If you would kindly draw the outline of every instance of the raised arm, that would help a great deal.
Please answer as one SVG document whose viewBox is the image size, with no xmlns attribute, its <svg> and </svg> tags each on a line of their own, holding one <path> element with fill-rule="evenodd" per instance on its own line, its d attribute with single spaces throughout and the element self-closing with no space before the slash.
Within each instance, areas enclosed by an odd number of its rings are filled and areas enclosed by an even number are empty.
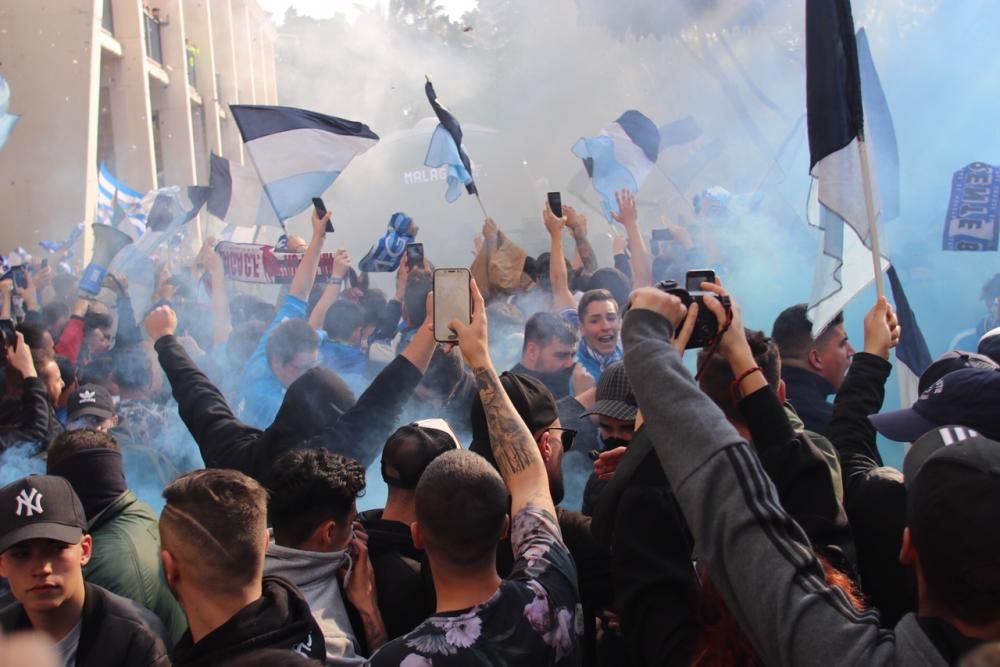
<svg viewBox="0 0 1000 667">
<path fill-rule="evenodd" d="M 632 269 L 633 285 L 637 288 L 641 287 L 652 286 L 652 269 L 650 255 L 638 225 L 638 215 L 635 197 L 629 190 L 623 190 L 615 194 L 620 213 L 616 214 L 612 213 L 612 217 L 625 227 L 631 254 L 630 260 Z"/>
<path fill-rule="evenodd" d="M 196 259 L 196 265 L 204 269 L 211 279 L 212 318 L 213 324 L 213 343 L 218 346 L 227 342 L 232 329 L 228 296 L 226 288 L 224 268 L 221 257 L 214 251 L 215 239 L 207 239 Z"/>
<path fill-rule="evenodd" d="M 553 306 L 556 311 L 568 308 L 576 308 L 576 303 L 568 285 L 568 276 L 565 263 L 565 255 L 562 236 L 562 231 L 567 221 L 566 217 L 560 218 L 555 216 L 547 201 L 543 213 L 543 221 L 551 239 L 550 262 L 550 278 L 553 296 Z"/>
<path fill-rule="evenodd" d="M 581 261 L 583 270 L 588 273 L 592 273 L 598 269 L 598 265 L 595 253 L 588 239 L 587 234 L 588 230 L 586 217 L 582 214 L 575 211 L 573 207 L 567 205 L 563 207 L 566 213 L 567 225 L 573 235 L 576 245 L 577 254 Z"/>
<path fill-rule="evenodd" d="M 323 328 L 326 315 L 329 309 L 339 297 L 344 278 L 351 266 L 351 259 L 349 253 L 344 249 L 338 249 L 335 254 L 332 272 L 332 278 L 324 289 L 321 297 L 314 307 L 309 317 L 309 323 L 312 328 L 317 330 Z"/>
<path fill-rule="evenodd" d="M 460 351 L 475 374 L 487 422 L 493 455 L 512 499 L 511 515 L 516 516 L 528 504 L 555 517 L 555 510 L 550 493 L 547 474 L 537 444 L 507 395 L 494 368 L 488 352 L 488 328 L 484 300 L 474 280 L 472 286 L 474 308 L 471 325 L 455 320 L 448 325 L 458 335 Z"/>
<path fill-rule="evenodd" d="M 303 301 L 307 300 L 315 279 L 326 231 L 326 224 L 332 214 L 328 212 L 321 218 L 314 209 L 312 216 L 312 238 L 296 271 L 288 293 Z"/>
</svg>

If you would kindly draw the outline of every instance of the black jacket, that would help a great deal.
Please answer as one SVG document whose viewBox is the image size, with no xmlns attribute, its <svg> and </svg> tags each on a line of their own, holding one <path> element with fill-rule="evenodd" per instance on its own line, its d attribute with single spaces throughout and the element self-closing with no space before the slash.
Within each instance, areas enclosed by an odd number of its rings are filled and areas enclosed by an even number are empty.
<svg viewBox="0 0 1000 667">
<path fill-rule="evenodd" d="M 425 553 L 413 545 L 409 524 L 382 519 L 382 509 L 375 509 L 359 514 L 358 519 L 368 533 L 368 551 L 375 577 L 379 608 L 390 640 L 407 633 L 434 613 L 436 608 L 436 594 Z"/>
<path fill-rule="evenodd" d="M 278 649 L 291 650 L 313 659 L 325 662 L 326 652 L 324 637 L 301 593 L 289 582 L 279 577 L 267 576 L 264 580 L 262 597 L 239 611 L 227 621 L 194 644 L 190 631 L 186 632 L 175 647 L 174 666 L 211 667 L 239 655 L 262 649 Z"/>
<path fill-rule="evenodd" d="M 824 378 L 807 370 L 791 366 L 783 366 L 781 375 L 786 385 L 786 398 L 792 405 L 807 429 L 829 437 L 828 430 L 833 411 L 833 406 L 826 398 L 835 392 L 834 387 Z"/>
<path fill-rule="evenodd" d="M 39 378 L 24 378 L 23 383 L 23 391 L 21 399 L 10 399 L 0 402 L 0 453 L 10 447 L 32 442 L 42 449 L 63 430 L 55 415 L 48 398 L 47 390 Z"/>
<path fill-rule="evenodd" d="M 167 375 L 181 417 L 199 446 L 206 467 L 237 469 L 269 486 L 271 464 L 284 453 L 301 446 L 321 447 L 357 460 L 367 468 L 380 452 L 386 438 L 394 429 L 403 406 L 422 377 L 421 372 L 403 356 L 396 357 L 375 379 L 353 406 L 345 406 L 345 391 L 348 401 L 353 398 L 341 380 L 325 369 L 314 369 L 291 385 L 273 422 L 264 432 L 237 419 L 221 393 L 196 365 L 173 336 L 164 336 L 154 343 L 160 363 Z"/>
<path fill-rule="evenodd" d="M 844 503 L 856 544 L 862 589 L 880 611 L 883 627 L 893 627 L 907 612 L 916 610 L 916 599 L 908 582 L 906 570 L 898 563 L 906 514 L 906 492 L 901 471 L 884 466 L 876 444 L 876 431 L 867 417 L 881 409 L 884 398 L 884 386 L 891 370 L 891 363 L 877 356 L 862 352 L 854 355 L 851 368 L 836 398 L 833 417 L 829 427 L 829 437 L 840 455 L 844 485 Z"/>
<path fill-rule="evenodd" d="M 158 667 L 171 665 L 166 642 L 166 631 L 155 615 L 135 602 L 121 597 L 93 584 L 85 583 L 85 598 L 82 616 L 82 622 L 75 663 L 77 667 Z M 31 624 L 22 606 L 18 603 L 5 609 L 0 615 L 0 623 L 5 633 L 31 629 Z"/>
</svg>

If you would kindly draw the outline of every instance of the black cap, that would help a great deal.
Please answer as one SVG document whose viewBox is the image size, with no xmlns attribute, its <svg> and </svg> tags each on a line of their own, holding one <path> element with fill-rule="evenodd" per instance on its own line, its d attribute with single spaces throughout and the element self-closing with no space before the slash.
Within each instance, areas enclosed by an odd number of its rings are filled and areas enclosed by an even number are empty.
<svg viewBox="0 0 1000 667">
<path fill-rule="evenodd" d="M 525 375 L 504 372 L 500 377 L 501 384 L 511 401 L 516 411 L 525 423 L 532 434 L 551 426 L 559 417 L 556 402 L 551 392 L 541 380 Z M 477 391 L 470 412 L 472 439 L 470 450 L 480 454 L 496 467 L 489 438 L 489 432 L 485 414 L 481 399 Z"/>
<path fill-rule="evenodd" d="M 977 352 L 990 358 L 995 362 L 1000 364 L 1000 327 L 998 327 L 986 332 L 978 342 Z"/>
<path fill-rule="evenodd" d="M 67 404 L 67 420 L 72 421 L 84 416 L 93 416 L 103 419 L 109 419 L 115 416 L 116 412 L 114 401 L 110 393 L 104 387 L 94 384 L 87 384 L 80 387 L 70 395 Z"/>
<path fill-rule="evenodd" d="M 32 539 L 49 539 L 69 544 L 79 543 L 87 524 L 82 503 L 67 480 L 60 477 L 44 475 L 32 475 L 18 480 L 0 489 L 0 554 L 21 542 Z"/>
<path fill-rule="evenodd" d="M 921 374 L 918 384 L 918 393 L 922 393 L 943 376 L 949 373 L 966 368 L 998 368 L 997 363 L 984 354 L 955 350 L 944 353 L 937 359 Z"/>
<path fill-rule="evenodd" d="M 415 489 L 426 467 L 441 454 L 458 448 L 458 443 L 450 433 L 442 429 L 426 427 L 418 423 L 413 423 L 399 428 L 389 437 L 384 446 L 381 461 L 381 471 L 383 479 L 389 486 L 406 489 Z"/>
<path fill-rule="evenodd" d="M 915 404 L 910 408 L 868 416 L 871 422 L 879 432 L 890 439 L 901 442 L 914 442 L 925 433 L 937 427 L 954 424 L 974 429 L 986 437 L 1000 439 L 1000 422 L 998 408 L 1000 404 L 1000 369 L 966 368 L 946 374 L 925 390 Z"/>
<path fill-rule="evenodd" d="M 636 400 L 626 373 L 623 360 L 610 365 L 602 372 L 596 388 L 595 403 L 589 411 L 585 412 L 580 416 L 597 415 L 628 422 L 636 420 L 638 409 Z"/>
</svg>

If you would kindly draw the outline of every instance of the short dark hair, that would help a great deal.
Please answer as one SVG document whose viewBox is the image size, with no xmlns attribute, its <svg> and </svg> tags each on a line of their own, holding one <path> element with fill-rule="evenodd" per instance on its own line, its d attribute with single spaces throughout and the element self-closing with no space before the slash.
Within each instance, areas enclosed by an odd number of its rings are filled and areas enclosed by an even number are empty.
<svg viewBox="0 0 1000 667">
<path fill-rule="evenodd" d="M 698 355 L 698 367 L 703 369 L 699 382 L 702 391 L 709 396 L 730 420 L 742 422 L 743 418 L 733 399 L 731 387 L 735 379 L 728 361 L 718 354 L 711 354 L 707 348 L 703 348 Z M 778 347 L 772 338 L 767 337 L 763 332 L 746 329 L 746 336 L 756 365 L 761 368 L 768 384 L 777 391 L 781 378 L 781 362 Z"/>
<path fill-rule="evenodd" d="M 68 305 L 60 301 L 53 301 L 42 306 L 42 318 L 45 326 L 51 331 L 60 320 L 68 319 L 71 315 L 71 311 Z"/>
<path fill-rule="evenodd" d="M 113 369 L 113 379 L 120 389 L 139 391 L 152 386 L 155 371 L 153 353 L 151 349 L 142 344 L 134 344 L 123 347 L 116 346 L 112 351 Z"/>
<path fill-rule="evenodd" d="M 299 352 L 310 352 L 316 350 L 319 345 L 319 337 L 306 320 L 300 319 L 289 319 L 278 325 L 271 333 L 266 342 L 265 350 L 268 361 L 282 364 L 289 363 Z"/>
<path fill-rule="evenodd" d="M 270 323 L 258 320 L 247 320 L 233 327 L 226 346 L 226 355 L 231 366 L 235 368 L 242 368 L 246 362 L 252 355 L 258 346 Z"/>
<path fill-rule="evenodd" d="M 579 302 L 577 312 L 579 318 L 582 323 L 585 318 L 586 312 L 588 308 L 592 303 L 602 301 L 609 301 L 613 302 L 617 305 L 614 295 L 609 291 L 605 289 L 593 289 L 584 293 Z"/>
<path fill-rule="evenodd" d="M 236 470 L 209 468 L 194 471 L 181 476 L 162 491 L 166 502 L 159 521 L 162 546 L 190 569 L 194 584 L 205 591 L 229 594 L 249 584 L 262 572 L 265 550 L 267 493 L 257 481 Z"/>
<path fill-rule="evenodd" d="M 113 325 L 113 319 L 110 314 L 88 311 L 83 317 L 85 334 L 95 329 L 110 329 Z"/>
<path fill-rule="evenodd" d="M 360 305 L 345 299 L 339 299 L 331 305 L 325 316 L 323 327 L 330 339 L 335 340 L 349 340 L 364 323 L 364 310 Z"/>
<path fill-rule="evenodd" d="M 802 358 L 815 346 L 816 342 L 836 326 L 843 324 L 843 312 L 838 312 L 819 336 L 812 337 L 812 325 L 807 316 L 808 304 L 800 303 L 785 309 L 776 319 L 772 328 L 771 336 L 778 346 L 782 358 Z"/>
<path fill-rule="evenodd" d="M 618 306 L 619 313 L 623 311 L 628 302 L 632 289 L 631 280 L 619 270 L 613 267 L 604 267 L 597 270 L 586 278 L 586 291 L 598 289 L 604 289 L 612 294 Z"/>
<path fill-rule="evenodd" d="M 61 355 L 56 355 L 56 360 L 62 380 L 67 388 L 77 380 L 77 368 L 76 364 L 66 357 Z"/>
<path fill-rule="evenodd" d="M 466 450 L 457 450 L 437 456 L 426 468 L 417 485 L 415 497 L 416 515 L 429 550 L 434 551 L 433 556 L 459 569 L 476 569 L 490 563 L 495 557 L 496 546 L 502 535 L 504 519 L 508 509 L 508 492 L 499 474 L 485 458 Z"/>
<path fill-rule="evenodd" d="M 543 348 L 551 344 L 554 339 L 567 345 L 574 345 L 578 343 L 579 337 L 578 331 L 573 328 L 564 318 L 554 313 L 542 311 L 533 315 L 527 320 L 524 330 L 524 347 L 529 343 L 535 343 L 538 347 Z"/>
<path fill-rule="evenodd" d="M 46 329 L 40 325 L 31 322 L 23 321 L 15 327 L 16 331 L 22 334 L 25 343 L 33 350 L 42 349 L 44 344 L 43 340 Z"/>
<path fill-rule="evenodd" d="M 321 522 L 332 519 L 339 524 L 345 521 L 356 499 L 365 487 L 365 470 L 357 461 L 324 449 L 295 449 L 281 456 L 272 466 L 270 483 L 271 497 L 269 510 L 276 541 L 283 546 L 295 547 L 305 542 Z"/>
<path fill-rule="evenodd" d="M 247 321 L 260 321 L 270 324 L 276 316 L 276 306 L 254 295 L 244 294 L 239 294 L 230 299 L 230 314 L 233 326 L 236 327 Z"/>
<path fill-rule="evenodd" d="M 465 371 L 461 354 L 457 348 L 447 352 L 441 347 L 436 348 L 427 369 L 419 384 L 426 389 L 430 390 L 443 397 L 447 397 L 462 378 Z"/>
<path fill-rule="evenodd" d="M 406 311 L 406 317 L 411 326 L 419 326 L 426 320 L 426 300 L 433 287 L 433 280 L 432 275 L 428 270 L 411 271 L 408 275 L 403 297 L 403 305 Z"/>
<path fill-rule="evenodd" d="M 51 469 L 75 455 L 83 451 L 94 449 L 106 449 L 120 451 L 120 447 L 114 437 L 107 433 L 92 429 L 76 429 L 62 432 L 47 449 L 47 466 Z"/>
<path fill-rule="evenodd" d="M 383 448 L 380 466 L 382 477 L 388 486 L 406 489 L 415 489 L 423 473 L 431 462 L 442 454 L 456 449 L 455 443 L 449 434 L 435 428 L 426 428 L 414 423 L 402 426 L 389 436 Z"/>
<path fill-rule="evenodd" d="M 97 384 L 107 388 L 111 383 L 113 371 L 113 363 L 111 354 L 105 353 L 94 357 L 84 366 L 79 370 L 78 377 L 81 385 L 86 384 Z"/>
<path fill-rule="evenodd" d="M 980 479 L 975 479 L 971 470 L 956 462 L 940 461 L 923 467 L 912 482 L 907 479 L 907 523 L 926 584 L 926 595 L 935 605 L 968 624 L 981 625 L 996 623 L 1000 618 L 1000 572 L 995 549 L 996 540 L 989 536 L 995 530 L 1000 499 L 1000 488 L 991 472 L 978 472 Z M 957 493 L 956 479 L 959 475 L 970 483 L 963 484 L 961 493 Z"/>
<path fill-rule="evenodd" d="M 387 299 L 385 293 L 381 290 L 377 288 L 371 288 L 362 293 L 358 303 L 362 308 L 364 312 L 363 322 L 362 326 L 375 325 L 379 323 L 383 313 L 387 304 Z"/>
</svg>

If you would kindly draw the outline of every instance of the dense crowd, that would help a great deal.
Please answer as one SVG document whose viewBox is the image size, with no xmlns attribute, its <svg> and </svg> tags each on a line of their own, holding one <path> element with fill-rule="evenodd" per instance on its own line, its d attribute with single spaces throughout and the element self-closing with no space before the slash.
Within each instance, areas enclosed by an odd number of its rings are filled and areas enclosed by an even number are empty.
<svg viewBox="0 0 1000 667">
<path fill-rule="evenodd" d="M 531 258 L 490 219 L 485 220 L 470 271 L 471 319 L 447 322 L 453 342 L 435 324 L 433 256 L 402 255 L 379 269 L 395 271 L 395 294 L 385 294 L 338 249 L 328 278 L 316 285 L 329 215 L 313 214 L 311 238 L 286 242 L 302 259 L 275 305 L 229 279 L 211 240 L 186 262 L 170 252 L 153 256 L 155 285 L 141 300 L 122 275 L 109 274 L 97 296 L 79 292 L 73 273 L 34 262 L 0 280 L 6 364 L 0 408 L 0 471 L 37 470 L 0 488 L 0 664 L 9 665 L 700 665 L 1000 665 L 1000 274 L 987 281 L 977 350 L 948 350 L 924 371 L 913 407 L 882 412 L 892 353 L 902 333 L 893 305 L 881 297 L 866 314 L 863 341 L 848 341 L 841 314 L 815 336 L 804 303 L 778 313 L 770 334 L 744 328 L 739 285 L 685 284 L 686 271 L 701 268 L 698 246 L 678 228 L 664 244 L 643 240 L 633 196 L 621 192 L 613 261 L 600 265 L 583 215 L 566 205 L 559 216 L 546 204 L 539 230 L 551 238 L 550 252 Z M 387 488 L 385 507 L 359 512 L 357 503 L 373 473 Z M 875 442 L 878 435 L 909 445 L 901 470 L 886 466 Z M 566 487 L 582 470 L 586 479 L 579 510 L 565 508 Z M 159 513 L 136 492 L 162 489 Z M 394 216 L 397 233 L 416 237 L 412 220 Z"/>
</svg>

